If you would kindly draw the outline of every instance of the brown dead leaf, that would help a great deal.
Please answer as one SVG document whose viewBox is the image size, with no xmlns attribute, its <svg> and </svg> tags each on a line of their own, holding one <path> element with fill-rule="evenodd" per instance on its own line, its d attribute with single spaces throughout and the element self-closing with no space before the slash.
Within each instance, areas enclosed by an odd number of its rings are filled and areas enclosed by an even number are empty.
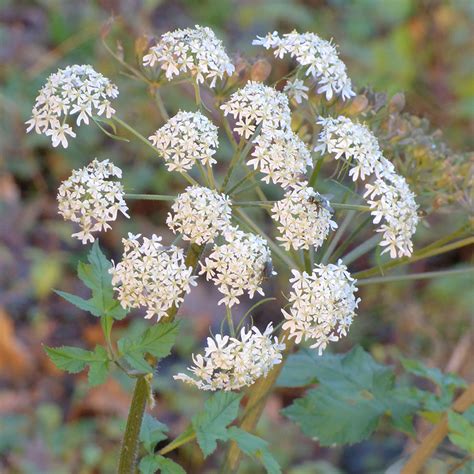
<svg viewBox="0 0 474 474">
<path fill-rule="evenodd" d="M 4 309 L 0 307 L 0 374 L 8 378 L 18 380 L 30 373 L 33 368 L 33 362 L 26 348 L 18 339 L 15 334 L 15 330 L 13 322 Z"/>
</svg>

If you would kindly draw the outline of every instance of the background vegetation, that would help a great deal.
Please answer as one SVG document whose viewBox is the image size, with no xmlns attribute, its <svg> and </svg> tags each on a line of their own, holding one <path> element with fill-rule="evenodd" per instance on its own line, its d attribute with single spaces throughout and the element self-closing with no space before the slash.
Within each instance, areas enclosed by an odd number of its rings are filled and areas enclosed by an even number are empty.
<svg viewBox="0 0 474 474">
<path fill-rule="evenodd" d="M 101 39 L 106 21 L 115 17 L 107 40 L 117 55 L 132 59 L 146 46 L 149 38 L 175 28 L 201 24 L 213 27 L 242 65 L 258 51 L 249 45 L 256 35 L 276 30 L 313 31 L 325 38 L 335 37 L 354 83 L 391 96 L 404 91 L 407 112 L 431 119 L 433 136 L 423 120 L 414 124 L 423 140 L 413 140 L 413 156 L 429 160 L 425 147 L 445 142 L 436 149 L 443 155 L 455 158 L 457 151 L 473 149 L 474 94 L 472 40 L 474 4 L 468 0 L 446 2 L 406 0 L 248 1 L 227 0 L 211 1 L 24 1 L 5 1 L 0 11 L 0 471 L 30 473 L 113 472 L 132 387 L 118 373 L 104 385 L 88 391 L 86 377 L 61 374 L 47 359 L 40 345 L 76 344 L 80 339 L 93 346 L 102 336 L 97 321 L 67 304 L 51 291 L 58 287 L 79 295 L 84 290 L 74 274 L 78 259 L 85 260 L 85 249 L 70 238 L 70 226 L 57 216 L 55 196 L 60 181 L 95 157 L 111 159 L 123 168 L 127 190 L 174 195 L 176 184 L 160 163 L 147 159 L 147 149 L 109 140 L 93 125 L 81 128 L 67 150 L 52 149 L 44 137 L 25 134 L 24 122 L 28 117 L 37 91 L 49 73 L 66 64 L 89 63 L 117 83 L 121 92 L 117 105 L 139 129 L 147 130 L 159 127 L 159 116 L 143 85 L 119 74 L 119 63 L 104 49 Z M 349 337 L 334 349 L 343 353 L 359 342 L 378 362 L 399 365 L 399 356 L 421 360 L 427 365 L 453 372 L 472 381 L 474 373 L 469 361 L 473 304 L 472 273 L 439 279 L 364 286 L 362 295 L 363 303 Z M 261 435 L 270 442 L 285 472 L 293 474 L 318 473 L 381 473 L 411 447 L 409 439 L 384 429 L 367 441 L 342 449 L 325 449 L 303 437 L 298 428 L 278 413 L 301 392 L 285 388 L 273 395 L 260 425 Z M 170 377 L 188 362 L 190 350 L 199 347 L 213 323 L 221 318 L 215 290 L 202 283 L 187 299 L 182 310 L 184 325 L 176 353 L 160 365 L 157 383 L 160 395 L 153 413 L 179 433 L 187 421 L 203 404 L 203 397 L 193 389 L 178 387 Z M 130 231 L 165 233 L 166 202 L 133 203 L 133 223 L 121 221 L 100 239 L 108 254 L 119 257 L 121 236 Z M 432 241 L 458 226 L 459 214 L 467 212 L 458 203 L 446 210 L 443 206 L 451 197 L 435 192 L 422 200 L 425 208 L 439 208 L 418 231 L 417 242 Z M 472 249 L 466 248 L 412 265 L 415 272 L 443 269 L 469 261 Z M 201 473 L 201 455 L 190 445 L 180 453 L 180 462 L 191 472 Z M 192 97 L 164 91 L 167 106 L 172 112 L 192 102 Z M 441 473 L 452 454 L 449 447 L 441 449 L 428 470 Z M 123 331 L 132 331 L 145 324 L 140 314 L 122 323 Z M 279 309 L 265 304 L 256 320 L 264 323 L 269 312 Z M 422 388 L 436 389 L 428 380 L 419 380 Z M 418 434 L 426 431 L 425 421 L 418 421 Z M 469 173 L 468 165 L 455 173 Z"/>
</svg>

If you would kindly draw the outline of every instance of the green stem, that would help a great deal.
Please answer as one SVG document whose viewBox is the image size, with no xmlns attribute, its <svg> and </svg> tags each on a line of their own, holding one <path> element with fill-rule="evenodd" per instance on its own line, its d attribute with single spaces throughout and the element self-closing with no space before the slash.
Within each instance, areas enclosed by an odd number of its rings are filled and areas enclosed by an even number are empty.
<svg viewBox="0 0 474 474">
<path fill-rule="evenodd" d="M 131 405 L 128 417 L 123 440 L 118 469 L 118 474 L 135 474 L 138 451 L 139 435 L 149 392 L 149 383 L 146 376 L 142 376 L 137 379 L 134 391 Z"/>
<path fill-rule="evenodd" d="M 196 79 L 194 82 L 193 80 L 193 86 L 194 88 L 196 105 L 200 108 L 201 106 L 201 98 L 199 85 Z"/>
<path fill-rule="evenodd" d="M 157 87 L 152 87 L 152 92 L 155 98 L 161 116 L 164 121 L 168 121 L 169 119 L 169 115 L 166 109 L 160 93 Z"/>
<path fill-rule="evenodd" d="M 321 157 L 317 162 L 313 170 L 308 183 L 308 186 L 314 188 L 316 184 L 324 159 L 324 157 Z"/>
<path fill-rule="evenodd" d="M 159 451 L 158 452 L 159 455 L 163 455 L 166 454 L 196 438 L 196 434 L 192 426 L 189 426 L 184 432 L 171 442 Z"/>
<path fill-rule="evenodd" d="M 144 136 L 132 127 L 125 122 L 114 115 L 111 119 L 120 125 L 140 140 L 141 142 L 154 151 L 154 153 L 162 158 L 162 156 L 158 149 Z M 197 185 L 198 183 L 190 176 L 185 172 L 180 173 L 191 185 Z"/>
<path fill-rule="evenodd" d="M 467 237 L 469 238 L 462 239 L 455 242 L 435 248 L 433 248 L 433 244 L 413 253 L 411 257 L 403 257 L 397 260 L 390 261 L 383 265 L 371 268 L 354 274 L 353 277 L 358 279 L 365 278 L 377 275 L 382 271 L 382 272 L 398 266 L 405 265 L 423 259 L 442 254 L 463 247 L 474 244 L 474 237 Z"/>
<path fill-rule="evenodd" d="M 380 242 L 382 238 L 378 232 L 377 234 L 366 240 L 346 254 L 342 259 L 343 263 L 347 266 L 348 265 L 377 246 Z"/>
<path fill-rule="evenodd" d="M 174 201 L 176 198 L 176 196 L 167 195 L 143 194 L 129 194 L 127 193 L 123 195 L 125 199 L 138 200 L 142 200 L 163 201 Z"/>
<path fill-rule="evenodd" d="M 226 316 L 230 333 L 232 337 L 235 337 L 235 329 L 233 320 L 232 313 L 231 309 L 227 306 L 226 307 Z"/>
<path fill-rule="evenodd" d="M 449 276 L 474 272 L 474 266 L 470 266 L 465 268 L 427 272 L 410 274 L 406 275 L 399 275 L 376 277 L 358 280 L 357 286 L 382 283 L 403 281 L 416 280 L 428 279 L 440 277 Z"/>
</svg>

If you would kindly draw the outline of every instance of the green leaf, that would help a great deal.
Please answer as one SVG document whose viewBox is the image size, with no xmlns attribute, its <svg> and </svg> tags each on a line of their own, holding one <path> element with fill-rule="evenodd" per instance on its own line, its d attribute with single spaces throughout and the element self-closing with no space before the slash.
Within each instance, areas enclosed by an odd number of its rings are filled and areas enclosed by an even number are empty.
<svg viewBox="0 0 474 474">
<path fill-rule="evenodd" d="M 46 346 L 44 348 L 51 361 L 60 369 L 72 373 L 78 373 L 84 369 L 93 356 L 91 351 L 88 351 L 81 348 L 64 346 L 55 348 Z"/>
<path fill-rule="evenodd" d="M 140 473 L 145 474 L 153 474 L 158 471 L 164 474 L 186 474 L 185 470 L 181 466 L 170 459 L 159 455 L 153 455 L 149 454 L 140 460 L 139 467 Z"/>
<path fill-rule="evenodd" d="M 125 337 L 120 339 L 117 344 L 120 351 L 130 365 L 134 368 L 141 371 L 149 372 L 153 371 L 152 367 L 145 361 L 144 356 L 147 353 L 161 359 L 165 357 L 169 354 L 177 336 L 179 327 L 179 322 L 176 321 L 168 323 L 159 323 L 147 329 L 141 334 L 131 337 Z"/>
<path fill-rule="evenodd" d="M 410 416 L 416 407 L 407 405 L 395 391 L 393 370 L 389 367 L 378 364 L 372 357 L 358 346 L 346 355 L 335 355 L 327 354 L 319 359 L 319 363 L 314 365 L 313 372 L 319 383 L 318 387 L 308 391 L 304 397 L 296 400 L 293 404 L 282 411 L 285 415 L 300 425 L 304 433 L 318 440 L 322 446 L 337 444 L 351 444 L 367 438 L 375 429 L 382 415 L 386 414 Z"/>
<path fill-rule="evenodd" d="M 140 439 L 148 453 L 153 453 L 155 448 L 156 444 L 163 440 L 167 438 L 166 432 L 168 432 L 168 427 L 149 414 L 145 414 L 141 428 L 140 435 Z"/>
<path fill-rule="evenodd" d="M 98 242 L 96 239 L 89 253 L 88 258 L 89 263 L 79 262 L 77 270 L 78 276 L 81 280 L 92 292 L 92 298 L 86 300 L 80 297 L 59 291 L 55 292 L 68 301 L 81 309 L 89 312 L 95 316 L 109 316 L 119 320 L 124 318 L 127 313 L 114 298 L 114 291 L 112 285 L 112 279 L 109 271 L 111 264 L 107 259 L 101 250 Z"/>
<path fill-rule="evenodd" d="M 89 366 L 88 378 L 90 385 L 96 385 L 104 382 L 107 376 L 109 367 L 109 360 L 106 350 L 101 346 L 97 346 L 93 352 L 76 347 L 65 346 L 54 348 L 45 346 L 45 350 L 51 360 L 59 369 L 64 370 L 70 373 L 77 373 L 85 369 L 86 366 Z"/>
<path fill-rule="evenodd" d="M 466 382 L 460 377 L 454 374 L 448 373 L 444 373 L 437 368 L 430 368 L 426 366 L 421 362 L 413 359 L 401 358 L 401 362 L 405 370 L 417 376 L 429 379 L 442 388 L 463 388 L 467 386 Z"/>
<path fill-rule="evenodd" d="M 90 386 L 95 386 L 104 383 L 108 375 L 109 369 L 109 362 L 108 355 L 104 347 L 100 346 L 96 346 L 94 352 L 94 356 L 97 358 L 88 362 L 89 367 L 88 376 L 88 381 Z"/>
<path fill-rule="evenodd" d="M 242 395 L 231 392 L 217 392 L 210 397 L 205 403 L 205 407 L 204 411 L 194 416 L 192 420 L 192 424 L 195 431 L 198 443 L 205 457 L 212 453 L 217 448 L 217 440 L 227 441 L 228 437 L 227 432 L 227 427 L 237 416 Z"/>
<path fill-rule="evenodd" d="M 453 411 L 448 411 L 448 423 L 449 431 L 448 436 L 451 442 L 471 454 L 474 454 L 474 424 L 469 420 L 469 416 L 464 416 Z"/>
<path fill-rule="evenodd" d="M 65 292 L 58 290 L 54 290 L 54 292 L 63 298 L 70 303 L 82 310 L 89 312 L 95 316 L 100 316 L 101 314 L 100 312 L 92 302 L 92 300 L 86 300 L 78 296 Z"/>
<path fill-rule="evenodd" d="M 281 468 L 268 450 L 268 443 L 264 440 L 235 426 L 231 426 L 227 431 L 228 437 L 236 442 L 242 451 L 243 452 L 255 460 L 263 464 L 268 474 L 281 474 Z"/>
<path fill-rule="evenodd" d="M 296 353 L 289 356 L 284 364 L 283 368 L 277 380 L 276 385 L 280 387 L 297 387 L 312 384 L 316 382 L 315 370 L 315 366 L 321 361 L 323 356 L 319 356 L 316 351 L 314 351 L 307 349 L 302 349 Z"/>
</svg>

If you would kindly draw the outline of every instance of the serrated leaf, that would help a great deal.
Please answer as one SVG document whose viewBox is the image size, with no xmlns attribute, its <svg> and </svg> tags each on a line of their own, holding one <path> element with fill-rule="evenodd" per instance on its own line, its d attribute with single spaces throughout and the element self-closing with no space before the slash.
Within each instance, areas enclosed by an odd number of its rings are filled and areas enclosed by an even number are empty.
<svg viewBox="0 0 474 474">
<path fill-rule="evenodd" d="M 192 424 L 195 431 L 198 443 L 205 457 L 212 453 L 217 448 L 217 440 L 228 440 L 227 427 L 237 416 L 242 395 L 231 392 L 215 392 L 205 403 L 205 410 L 192 418 Z"/>
<path fill-rule="evenodd" d="M 471 454 L 474 454 L 474 424 L 466 417 L 453 411 L 448 411 L 448 425 L 449 429 L 448 436 L 451 442 Z"/>
<path fill-rule="evenodd" d="M 77 373 L 83 370 L 91 359 L 93 352 L 82 349 L 83 348 L 65 346 L 53 348 L 54 347 L 43 346 L 51 361 L 60 369 L 72 373 Z"/>
<path fill-rule="evenodd" d="M 153 455 L 149 454 L 140 460 L 139 467 L 140 473 L 145 474 L 153 474 L 158 471 L 164 474 L 187 474 L 184 470 L 180 465 L 168 458 L 158 455 Z"/>
<path fill-rule="evenodd" d="M 177 321 L 168 323 L 159 323 L 147 329 L 141 334 L 131 337 L 125 337 L 120 339 L 117 344 L 120 351 L 130 365 L 138 370 L 149 372 L 153 370 L 143 357 L 147 353 L 161 359 L 165 357 L 169 354 L 177 336 L 179 327 L 179 323 Z"/>
<path fill-rule="evenodd" d="M 86 366 L 89 366 L 88 380 L 91 385 L 95 385 L 103 383 L 108 374 L 109 362 L 107 353 L 102 346 L 97 346 L 93 352 L 76 347 L 65 346 L 54 348 L 45 346 L 45 350 L 51 360 L 59 369 L 64 370 L 70 373 L 77 373 L 85 369 Z"/>
<path fill-rule="evenodd" d="M 68 301 L 81 309 L 89 312 L 95 316 L 110 316 L 118 320 L 124 318 L 127 313 L 114 298 L 114 291 L 112 285 L 112 279 L 109 271 L 111 264 L 107 259 L 101 250 L 98 241 L 95 241 L 88 256 L 89 263 L 79 262 L 77 270 L 78 276 L 81 280 L 92 292 L 92 297 L 87 300 L 71 294 L 59 291 L 55 292 Z"/>
<path fill-rule="evenodd" d="M 82 310 L 89 312 L 95 316 L 100 316 L 101 314 L 100 312 L 92 302 L 91 300 L 86 300 L 78 296 L 65 292 L 58 290 L 54 290 L 54 292 L 70 303 Z"/>
<path fill-rule="evenodd" d="M 322 446 L 337 444 L 351 444 L 367 438 L 375 429 L 381 416 L 394 410 L 396 399 L 394 389 L 394 374 L 391 368 L 379 364 L 367 353 L 360 348 L 356 348 L 345 355 L 325 355 L 313 369 L 315 375 L 319 382 L 318 388 L 309 390 L 303 398 L 298 399 L 290 406 L 282 410 L 285 415 L 300 425 L 304 433 L 318 440 Z M 399 399 L 397 409 L 407 416 L 411 411 Z"/>
<path fill-rule="evenodd" d="M 166 432 L 168 432 L 168 427 L 149 414 L 145 414 L 142 424 L 140 434 L 140 439 L 148 453 L 152 453 L 157 443 L 167 438 Z"/>
<path fill-rule="evenodd" d="M 268 443 L 264 440 L 235 426 L 231 426 L 227 431 L 228 437 L 236 442 L 241 450 L 243 452 L 257 461 L 262 463 L 268 474 L 281 474 L 281 468 L 268 450 Z"/>
</svg>

